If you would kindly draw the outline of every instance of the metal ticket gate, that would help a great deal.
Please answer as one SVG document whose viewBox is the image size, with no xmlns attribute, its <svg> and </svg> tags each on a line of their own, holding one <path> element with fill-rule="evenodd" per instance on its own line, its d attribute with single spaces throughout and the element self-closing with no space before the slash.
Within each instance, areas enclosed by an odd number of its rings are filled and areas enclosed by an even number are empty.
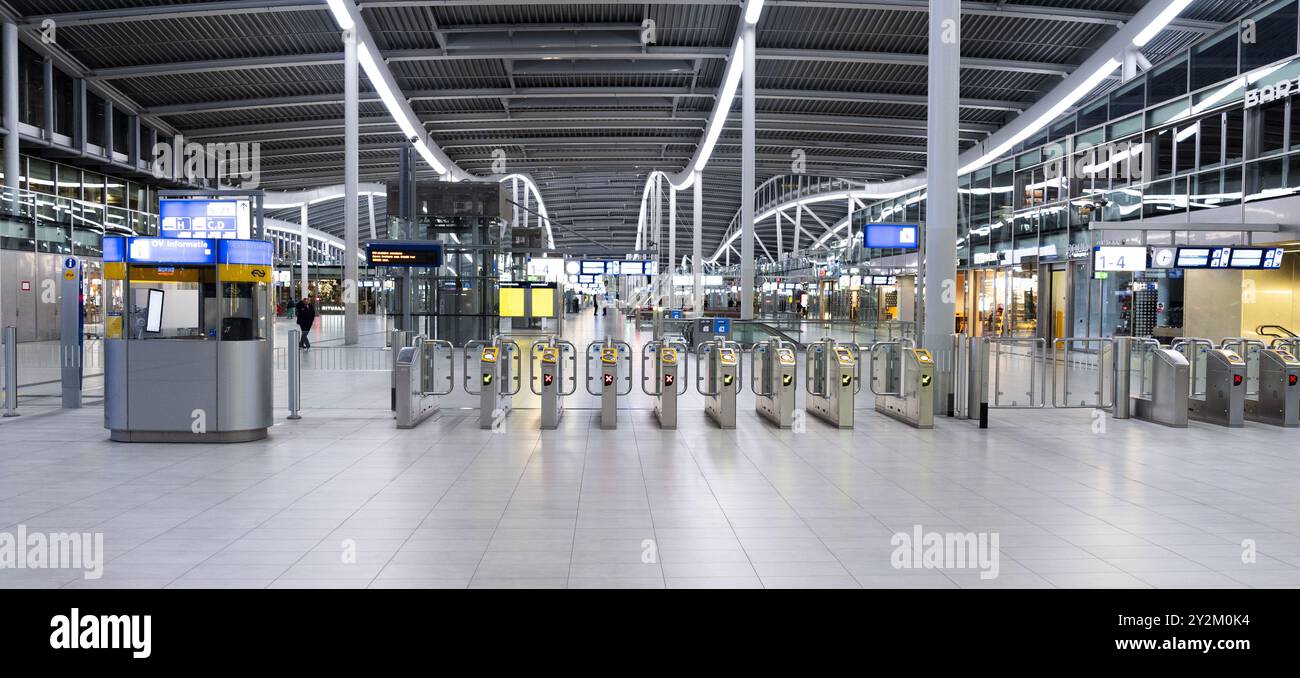
<svg viewBox="0 0 1300 678">
<path fill-rule="evenodd" d="M 782 429 L 792 428 L 796 405 L 797 371 L 796 345 L 791 342 L 779 339 L 755 343 L 751 350 L 750 388 L 756 397 L 756 412 Z"/>
<path fill-rule="evenodd" d="M 601 412 L 600 425 L 602 429 L 616 429 L 618 397 L 628 395 L 632 389 L 632 349 L 630 345 L 622 341 L 607 338 L 604 340 L 590 343 L 587 348 L 585 361 L 586 389 L 592 395 L 601 397 Z M 595 381 L 600 381 L 598 389 L 592 387 Z"/>
<path fill-rule="evenodd" d="M 1247 420 L 1283 427 L 1300 427 L 1300 366 L 1300 361 L 1287 345 L 1275 341 L 1268 347 L 1260 340 L 1244 338 L 1232 338 L 1221 341 L 1221 348 L 1231 349 L 1235 347 L 1246 362 L 1247 386 L 1245 396 L 1244 415 Z"/>
<path fill-rule="evenodd" d="M 396 406 L 396 424 L 398 429 L 411 429 L 439 410 L 439 397 L 452 393 L 454 382 L 454 346 L 446 341 L 416 336 L 411 346 L 398 349 L 394 379 L 397 391 Z M 445 374 L 440 376 L 438 366 L 445 360 L 446 364 Z"/>
<path fill-rule="evenodd" d="M 1126 373 L 1117 374 L 1115 398 L 1117 405 L 1111 414 L 1117 418 L 1125 418 L 1131 414 L 1137 418 L 1172 427 L 1184 428 L 1188 426 L 1190 366 L 1185 356 L 1176 351 L 1163 348 L 1157 343 L 1153 346 L 1146 340 L 1134 344 L 1137 348 L 1139 368 L 1136 389 L 1133 388 L 1133 372 L 1130 365 Z M 1122 400 L 1128 407 L 1126 411 L 1121 411 L 1119 404 Z M 1117 352 L 1121 354 L 1132 349 L 1121 346 Z M 1118 362 L 1117 369 L 1124 369 Z M 1128 341 L 1127 336 L 1120 340 Z"/>
<path fill-rule="evenodd" d="M 654 412 L 662 429 L 673 430 L 677 429 L 679 397 L 685 393 L 687 387 L 689 346 L 682 341 L 650 341 L 643 346 L 641 364 L 641 388 L 644 393 L 655 398 Z M 653 360 L 653 368 L 648 367 Z"/>
<path fill-rule="evenodd" d="M 947 404 L 947 416 L 961 419 L 978 420 L 980 428 L 988 428 L 989 354 L 988 345 L 979 337 L 972 337 L 963 333 L 951 335 L 951 358 L 946 365 L 949 372 L 947 380 L 949 393 Z"/>
<path fill-rule="evenodd" d="M 1174 343 L 1173 349 L 1181 351 L 1188 360 L 1191 383 L 1189 399 L 1189 415 L 1191 419 L 1233 428 L 1244 426 L 1244 418 L 1246 383 L 1246 361 L 1231 349 L 1217 348 L 1208 339 L 1188 338 Z"/>
<path fill-rule="evenodd" d="M 472 340 L 466 343 L 463 355 L 463 388 L 469 395 L 479 395 L 479 429 L 491 430 L 511 412 L 513 396 L 518 393 L 522 385 L 522 351 L 517 342 L 498 336 L 490 340 Z M 478 369 L 472 369 L 471 361 L 477 359 Z"/>
<path fill-rule="evenodd" d="M 698 392 L 705 397 L 705 413 L 723 429 L 734 429 L 736 425 L 736 413 L 737 397 L 743 375 L 741 360 L 742 347 L 737 343 L 728 339 L 716 338 L 699 344 L 696 349 L 697 367 L 696 387 Z"/>
<path fill-rule="evenodd" d="M 806 411 L 839 428 L 852 428 L 854 424 L 854 398 L 861 387 L 860 372 L 859 347 L 853 344 L 843 344 L 832 338 L 828 337 L 808 345 L 805 351 L 807 373 L 805 383 L 807 394 Z"/>
<path fill-rule="evenodd" d="M 870 388 L 875 397 L 875 407 L 876 411 L 920 429 L 930 429 L 934 427 L 934 396 L 935 362 L 931 353 L 925 349 L 914 348 L 909 340 L 895 340 L 875 343 L 870 347 Z"/>
<path fill-rule="evenodd" d="M 530 390 L 541 399 L 541 417 L 540 428 L 547 430 L 557 429 L 563 413 L 563 398 L 575 394 L 577 388 L 576 349 L 571 342 L 551 337 L 545 340 L 532 344 L 530 352 Z M 567 389 L 565 385 L 567 377 Z"/>
</svg>

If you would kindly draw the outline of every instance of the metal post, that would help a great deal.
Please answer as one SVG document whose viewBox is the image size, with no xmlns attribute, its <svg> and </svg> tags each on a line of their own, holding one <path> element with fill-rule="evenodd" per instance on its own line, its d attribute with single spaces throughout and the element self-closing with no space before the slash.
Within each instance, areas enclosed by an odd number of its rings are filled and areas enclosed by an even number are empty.
<svg viewBox="0 0 1300 678">
<path fill-rule="evenodd" d="M 693 246 L 692 255 L 693 277 L 693 310 L 698 315 L 702 315 L 704 304 L 703 281 L 702 230 L 702 185 L 703 177 L 701 171 L 695 171 L 695 177 L 693 189 Z"/>
<path fill-rule="evenodd" d="M 16 326 L 7 326 L 3 329 L 4 369 L 5 378 L 4 389 L 5 397 L 4 401 L 5 407 L 4 417 L 14 417 L 19 416 L 17 412 L 18 385 L 17 372 L 18 367 L 17 350 L 17 339 Z"/>
<path fill-rule="evenodd" d="M 288 332 L 288 343 L 286 347 L 288 382 L 288 408 L 290 413 L 287 419 L 292 420 L 301 419 L 300 413 L 301 405 L 301 358 L 302 352 L 298 345 L 301 338 L 301 330 L 293 329 Z"/>
<path fill-rule="evenodd" d="M 1123 336 L 1115 338 L 1114 381 L 1113 387 L 1114 391 L 1112 416 L 1117 419 L 1129 419 L 1131 415 L 1131 371 L 1132 337 Z M 1098 371 L 1102 373 L 1101 355 L 1099 352 L 1099 358 Z"/>
<path fill-rule="evenodd" d="M 359 339 L 358 299 L 359 289 L 358 261 L 359 241 L 358 207 L 359 199 L 359 112 L 357 38 L 355 30 L 343 31 L 344 51 L 344 218 L 344 259 L 343 266 L 344 344 L 355 345 Z"/>
<path fill-rule="evenodd" d="M 754 24 L 746 24 L 743 31 L 742 116 L 742 134 L 741 223 L 742 243 L 740 267 L 740 319 L 753 319 L 753 301 L 755 277 L 755 259 L 754 246 L 755 234 L 754 213 L 755 163 L 756 159 L 755 138 L 755 48 L 756 32 Z"/>
</svg>

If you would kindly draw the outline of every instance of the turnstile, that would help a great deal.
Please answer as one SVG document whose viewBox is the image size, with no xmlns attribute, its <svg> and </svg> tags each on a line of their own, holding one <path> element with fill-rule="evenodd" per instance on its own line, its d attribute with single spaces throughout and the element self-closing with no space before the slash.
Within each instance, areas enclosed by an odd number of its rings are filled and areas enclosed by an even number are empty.
<svg viewBox="0 0 1300 678">
<path fill-rule="evenodd" d="M 736 413 L 737 397 L 743 375 L 741 360 L 742 347 L 737 343 L 726 339 L 716 338 L 699 344 L 696 349 L 697 366 L 696 390 L 705 397 L 705 412 L 723 429 L 734 429 L 736 425 Z"/>
<path fill-rule="evenodd" d="M 930 351 L 913 347 L 909 339 L 873 343 L 870 349 L 870 388 L 875 398 L 876 411 L 920 429 L 930 429 L 934 427 L 934 393 L 935 361 Z"/>
<path fill-rule="evenodd" d="M 522 384 L 522 352 L 517 342 L 498 335 L 490 340 L 472 340 L 466 343 L 463 355 L 464 388 L 467 393 L 479 396 L 479 429 L 487 430 L 494 429 L 510 413 L 512 406 L 512 397 L 519 392 Z M 477 359 L 478 369 L 472 369 L 471 361 Z"/>
<path fill-rule="evenodd" d="M 860 381 L 859 348 L 852 344 L 842 344 L 833 338 L 827 337 L 808 345 L 805 350 L 806 376 L 805 383 L 807 394 L 806 411 L 839 428 L 852 428 L 854 424 L 854 410 L 855 396 L 861 387 Z"/>
<path fill-rule="evenodd" d="M 687 387 L 688 365 L 686 357 L 689 352 L 688 346 L 682 341 L 650 341 L 643 346 L 641 364 L 641 388 L 645 394 L 654 397 L 655 403 L 654 411 L 661 428 L 671 430 L 677 429 L 679 397 L 684 394 Z M 653 368 L 648 367 L 653 360 Z"/>
<path fill-rule="evenodd" d="M 1244 418 L 1246 383 L 1246 361 L 1233 350 L 1222 348 L 1215 348 L 1212 342 L 1203 339 L 1189 338 L 1175 342 L 1174 349 L 1182 351 L 1189 363 L 1190 381 L 1188 405 L 1190 418 L 1208 423 L 1235 428 L 1244 426 Z"/>
<path fill-rule="evenodd" d="M 1275 341 L 1267 348 L 1261 340 L 1244 338 L 1224 339 L 1220 347 L 1227 348 L 1237 347 L 1239 353 L 1246 362 L 1246 377 L 1247 385 L 1244 404 L 1244 417 L 1248 420 L 1283 427 L 1300 427 L 1300 362 L 1286 344 Z"/>
<path fill-rule="evenodd" d="M 592 395 L 601 396 L 601 412 L 600 425 L 602 429 L 616 429 L 618 397 L 628 395 L 632 389 L 631 345 L 621 341 L 608 338 L 601 341 L 593 342 L 587 346 L 585 366 L 587 391 Z M 595 381 L 600 381 L 598 388 L 592 388 Z"/>
<path fill-rule="evenodd" d="M 396 387 L 396 424 L 398 429 L 410 429 L 439 411 L 439 397 L 449 394 L 453 390 L 454 378 L 453 345 L 446 341 L 417 336 L 408 347 L 401 348 L 397 351 L 394 380 Z M 440 355 L 446 358 L 446 375 L 439 375 Z"/>
<path fill-rule="evenodd" d="M 751 391 L 756 395 L 756 412 L 782 429 L 792 428 L 796 406 L 797 370 L 796 345 L 791 342 L 779 339 L 755 343 L 751 350 L 750 381 Z"/>
<path fill-rule="evenodd" d="M 541 399 L 541 415 L 540 428 L 547 430 L 557 429 L 563 413 L 564 397 L 573 395 L 577 389 L 576 349 L 571 342 L 551 337 L 545 340 L 534 343 L 530 350 L 530 390 Z"/>
<path fill-rule="evenodd" d="M 1187 428 L 1189 418 L 1190 364 L 1186 357 L 1178 351 L 1138 343 L 1139 348 L 1146 349 L 1138 358 L 1140 365 L 1138 382 L 1134 388 L 1131 366 L 1127 361 L 1123 363 L 1116 361 L 1115 404 L 1111 414 L 1131 415 L 1137 418 L 1171 427 Z M 1130 406 L 1126 409 L 1120 407 L 1121 399 Z M 1119 353 L 1128 352 L 1122 346 Z"/>
</svg>

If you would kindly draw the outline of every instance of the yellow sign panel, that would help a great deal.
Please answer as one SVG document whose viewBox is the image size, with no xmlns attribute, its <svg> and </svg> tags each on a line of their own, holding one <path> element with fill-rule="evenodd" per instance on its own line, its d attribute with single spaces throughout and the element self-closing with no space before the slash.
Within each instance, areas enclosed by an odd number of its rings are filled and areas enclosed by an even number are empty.
<svg viewBox="0 0 1300 678">
<path fill-rule="evenodd" d="M 499 291 L 499 315 L 502 317 L 525 317 L 525 289 L 519 288 L 502 287 Z"/>
<path fill-rule="evenodd" d="M 103 278 L 110 280 L 124 280 L 126 277 L 126 264 L 123 262 L 105 262 L 103 265 Z"/>
<path fill-rule="evenodd" d="M 555 313 L 555 288 L 531 288 L 531 311 L 532 317 L 554 317 Z"/>
<path fill-rule="evenodd" d="M 541 353 L 541 360 L 545 363 L 556 364 L 558 357 L 558 350 L 554 348 L 544 348 Z"/>
<path fill-rule="evenodd" d="M 72 281 L 76 279 L 76 271 L 72 269 L 66 269 L 64 272 L 64 276 L 65 280 Z"/>
<path fill-rule="evenodd" d="M 618 348 L 601 348 L 601 362 L 605 364 L 616 364 L 618 360 Z"/>
</svg>

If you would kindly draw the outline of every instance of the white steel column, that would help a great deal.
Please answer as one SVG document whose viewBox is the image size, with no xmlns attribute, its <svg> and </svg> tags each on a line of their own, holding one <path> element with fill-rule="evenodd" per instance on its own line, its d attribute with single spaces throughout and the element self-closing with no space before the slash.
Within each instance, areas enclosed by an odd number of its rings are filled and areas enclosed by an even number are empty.
<svg viewBox="0 0 1300 678">
<path fill-rule="evenodd" d="M 309 293 L 309 269 L 308 264 L 309 260 L 308 217 L 308 203 L 304 200 L 300 212 L 301 242 L 301 255 L 300 260 L 301 268 L 300 272 L 301 298 L 306 299 Z"/>
<path fill-rule="evenodd" d="M 4 124 L 8 132 L 4 141 L 3 157 L 4 185 L 14 190 L 14 199 L 10 207 L 17 210 L 18 201 L 16 197 L 19 186 L 19 133 L 18 50 L 18 33 L 15 23 L 6 21 L 3 25 L 3 112 Z"/>
<path fill-rule="evenodd" d="M 662 175 L 657 174 L 654 179 L 652 192 L 654 200 L 653 207 L 653 238 L 655 258 L 655 270 L 659 274 L 656 280 L 656 292 L 655 297 L 652 301 L 656 305 L 662 304 L 664 274 L 662 268 L 661 252 L 662 218 L 662 206 L 661 181 Z"/>
<path fill-rule="evenodd" d="M 693 247 L 692 256 L 693 278 L 693 309 L 696 314 L 702 315 L 704 302 L 703 283 L 702 228 L 702 184 L 703 178 L 701 172 L 695 171 L 694 175 L 693 196 Z"/>
<path fill-rule="evenodd" d="M 753 319 L 753 301 L 755 278 L 754 242 L 755 236 L 754 214 L 755 158 L 755 29 L 753 25 L 746 24 L 743 33 L 742 120 L 741 224 L 742 242 L 740 268 L 741 273 L 740 288 L 740 319 Z"/>
<path fill-rule="evenodd" d="M 344 307 L 344 343 L 349 345 L 358 343 L 359 336 L 357 303 L 359 291 L 358 256 L 359 247 L 358 218 L 359 186 L 359 110 L 357 44 L 355 30 L 343 31 L 344 49 L 344 205 Z"/>
<path fill-rule="evenodd" d="M 518 178 L 511 179 L 512 215 L 512 228 L 517 230 L 520 226 L 520 217 L 522 211 L 519 192 L 519 182 Z"/>
<path fill-rule="evenodd" d="M 774 215 L 776 230 L 776 258 L 779 260 L 783 251 L 784 242 L 782 228 L 782 216 L 779 208 Z"/>
<path fill-rule="evenodd" d="M 794 240 L 791 252 L 797 251 L 799 247 L 800 236 L 802 231 L 801 218 L 803 209 L 803 205 L 796 205 L 796 208 L 794 222 Z"/>
<path fill-rule="evenodd" d="M 955 306 L 958 173 L 958 129 L 960 29 L 961 13 L 959 0 L 930 0 L 929 54 L 928 63 L 927 216 L 924 226 L 923 251 L 925 259 L 922 295 L 922 345 L 937 353 L 949 345 L 950 336 L 955 330 Z"/>
<path fill-rule="evenodd" d="M 668 280 L 669 308 L 677 308 L 677 301 L 675 279 L 675 272 L 678 265 L 676 254 L 677 203 L 677 189 L 669 185 L 669 220 L 668 224 L 669 254 L 669 276 Z"/>
</svg>

